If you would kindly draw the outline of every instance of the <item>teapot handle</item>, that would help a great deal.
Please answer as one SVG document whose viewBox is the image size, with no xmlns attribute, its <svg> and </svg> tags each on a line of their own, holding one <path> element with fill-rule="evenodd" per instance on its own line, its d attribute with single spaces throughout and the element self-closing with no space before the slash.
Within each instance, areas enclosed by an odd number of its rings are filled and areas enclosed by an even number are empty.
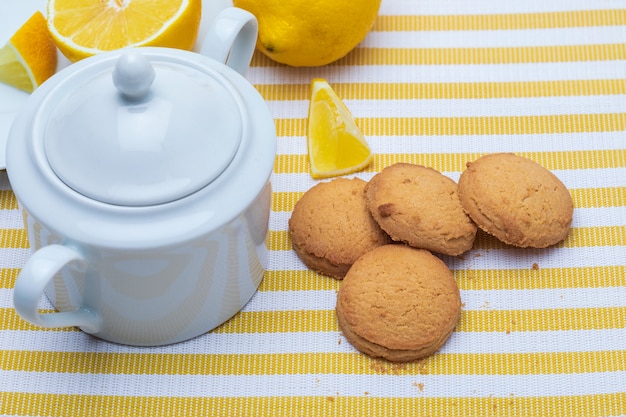
<svg viewBox="0 0 626 417">
<path fill-rule="evenodd" d="M 220 12 L 212 21 L 209 26 L 206 36 L 203 41 L 200 53 L 208 57 L 224 63 L 244 76 L 249 66 L 255 49 L 258 32 L 258 23 L 256 17 L 252 14 L 242 9 L 235 7 L 228 7 Z"/>
<path fill-rule="evenodd" d="M 96 333 L 100 330 L 101 324 L 100 315 L 84 305 L 74 311 L 41 314 L 38 310 L 38 303 L 44 292 L 45 288 L 55 275 L 65 265 L 72 263 L 83 268 L 86 264 L 84 259 L 80 253 L 72 248 L 57 244 L 53 244 L 40 249 L 31 256 L 22 269 L 15 283 L 13 299 L 15 308 L 18 314 L 28 322 L 42 327 L 53 328 L 76 326 L 89 333 Z"/>
</svg>

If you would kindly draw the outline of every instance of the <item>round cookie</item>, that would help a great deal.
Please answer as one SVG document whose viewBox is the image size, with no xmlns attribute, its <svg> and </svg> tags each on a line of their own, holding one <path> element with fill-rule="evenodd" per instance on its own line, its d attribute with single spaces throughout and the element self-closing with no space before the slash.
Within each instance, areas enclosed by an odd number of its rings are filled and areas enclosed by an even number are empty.
<svg viewBox="0 0 626 417">
<path fill-rule="evenodd" d="M 382 229 L 388 233 L 393 240 L 407 243 L 411 246 L 449 255 L 459 255 L 471 249 L 477 232 L 476 226 L 464 211 L 457 194 L 457 183 L 434 169 L 418 165 L 403 163 L 398 163 L 387 167 L 373 177 L 366 187 L 365 195 L 369 210 Z"/>
<path fill-rule="evenodd" d="M 562 241 L 567 235 L 573 218 L 573 204 L 571 196 L 564 184 L 550 171 L 529 159 L 510 153 L 497 153 L 486 155 L 468 164 L 466 169 L 461 175 L 458 186 L 460 199 L 465 210 L 481 229 L 508 244 L 520 247 L 544 248 Z"/>
<path fill-rule="evenodd" d="M 347 271 L 357 258 L 376 247 L 390 242 L 390 238 L 377 224 L 371 216 L 365 205 L 364 194 L 365 181 L 358 179 L 338 178 L 328 182 L 321 182 L 308 190 L 295 205 L 289 223 L 289 232 L 294 250 L 307 267 L 326 275 L 339 279 L 343 278 Z"/>
<path fill-rule="evenodd" d="M 427 250 L 413 248 L 402 244 L 390 244 L 375 249 L 365 254 L 356 261 L 345 277 L 338 292 L 336 310 L 339 326 L 346 339 L 358 350 L 373 357 L 379 357 L 395 362 L 406 362 L 416 360 L 432 354 L 438 350 L 450 336 L 460 317 L 461 305 L 460 293 L 452 273 L 442 261 Z"/>
</svg>

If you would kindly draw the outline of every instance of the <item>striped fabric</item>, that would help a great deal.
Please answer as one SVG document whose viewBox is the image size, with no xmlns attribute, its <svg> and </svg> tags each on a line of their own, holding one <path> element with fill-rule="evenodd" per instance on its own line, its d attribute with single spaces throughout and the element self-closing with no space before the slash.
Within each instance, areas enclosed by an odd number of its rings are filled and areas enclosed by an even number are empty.
<svg viewBox="0 0 626 417">
<path fill-rule="evenodd" d="M 383 0 L 378 21 L 364 42 L 346 58 L 321 68 L 288 68 L 255 54 L 248 78 L 267 100 L 277 127 L 279 152 L 271 181 L 274 189 L 268 246 L 271 252 L 269 269 L 258 292 L 238 315 L 212 332 L 188 342 L 157 348 L 134 348 L 96 340 L 75 329 L 45 330 L 24 323 L 12 309 L 12 286 L 29 252 L 20 214 L 5 173 L 0 173 L 0 415 L 5 416 L 259 416 L 626 416 L 626 2 L 614 0 Z M 371 167 L 355 175 L 366 180 L 385 167 L 400 160 L 430 166 L 457 180 L 466 163 L 486 153 L 508 151 L 529 157 L 553 171 L 570 190 L 576 207 L 571 233 L 563 243 L 544 250 L 514 249 L 480 233 L 473 250 L 459 258 L 444 257 L 460 286 L 463 306 L 460 324 L 439 353 L 412 364 L 392 364 L 364 356 L 353 349 L 339 331 L 334 312 L 338 281 L 307 271 L 291 249 L 286 225 L 296 200 L 316 182 L 310 177 L 306 149 L 306 121 L 309 83 L 314 76 L 326 78 L 351 109 L 376 155 Z"/>
</svg>

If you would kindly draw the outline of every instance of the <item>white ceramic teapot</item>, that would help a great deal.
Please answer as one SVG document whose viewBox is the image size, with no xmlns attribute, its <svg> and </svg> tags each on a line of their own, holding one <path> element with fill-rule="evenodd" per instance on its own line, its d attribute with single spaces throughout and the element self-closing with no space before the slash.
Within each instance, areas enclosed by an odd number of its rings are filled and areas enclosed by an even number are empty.
<svg viewBox="0 0 626 417">
<path fill-rule="evenodd" d="M 257 290 L 265 270 L 267 254 L 265 239 L 268 227 L 271 193 L 269 180 L 276 153 L 275 125 L 264 100 L 242 75 L 249 66 L 258 30 L 254 16 L 238 8 L 227 8 L 214 19 L 203 42 L 201 54 L 166 48 L 144 48 L 124 49 L 87 58 L 60 71 L 34 92 L 10 131 L 7 147 L 7 172 L 24 217 L 31 247 L 34 251 L 15 283 L 14 302 L 18 314 L 33 324 L 46 327 L 76 326 L 104 340 L 133 345 L 162 345 L 189 339 L 211 330 L 238 312 Z M 44 292 L 59 312 L 42 314 L 37 307 Z"/>
</svg>

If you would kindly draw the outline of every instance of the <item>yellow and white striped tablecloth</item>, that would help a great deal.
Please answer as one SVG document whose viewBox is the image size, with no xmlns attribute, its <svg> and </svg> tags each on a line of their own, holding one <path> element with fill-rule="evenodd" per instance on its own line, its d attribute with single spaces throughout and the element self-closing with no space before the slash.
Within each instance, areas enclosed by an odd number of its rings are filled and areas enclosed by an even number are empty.
<svg viewBox="0 0 626 417">
<path fill-rule="evenodd" d="M 626 10 L 626 2 L 614 0 L 383 0 L 378 20 L 365 41 L 345 59 L 321 68 L 288 68 L 256 54 L 248 77 L 266 99 L 276 122 L 279 152 L 271 180 L 274 189 L 268 246 L 271 250 L 269 269 L 258 292 L 240 313 L 216 330 L 188 342 L 157 348 L 137 348 L 102 342 L 74 329 L 46 330 L 27 325 L 12 310 L 12 286 L 30 251 L 18 207 L 5 173 L 0 173 L 0 410 L 2 416 L 304 416 L 626 416 Z M 334 310 L 338 281 L 307 271 L 291 249 L 286 225 L 295 201 L 315 183 L 308 173 L 305 138 L 309 83 L 314 76 L 326 78 L 350 107 L 376 155 L 370 168 L 356 175 L 366 180 L 393 162 L 407 161 L 432 167 L 457 180 L 466 163 L 485 153 L 508 151 L 529 157 L 553 171 L 570 189 L 576 207 L 571 233 L 564 243 L 544 250 L 514 249 L 480 233 L 473 251 L 459 258 L 445 258 L 460 285 L 463 307 L 461 322 L 440 352 L 424 360 L 399 366 L 356 353 L 338 330 Z"/>
</svg>

